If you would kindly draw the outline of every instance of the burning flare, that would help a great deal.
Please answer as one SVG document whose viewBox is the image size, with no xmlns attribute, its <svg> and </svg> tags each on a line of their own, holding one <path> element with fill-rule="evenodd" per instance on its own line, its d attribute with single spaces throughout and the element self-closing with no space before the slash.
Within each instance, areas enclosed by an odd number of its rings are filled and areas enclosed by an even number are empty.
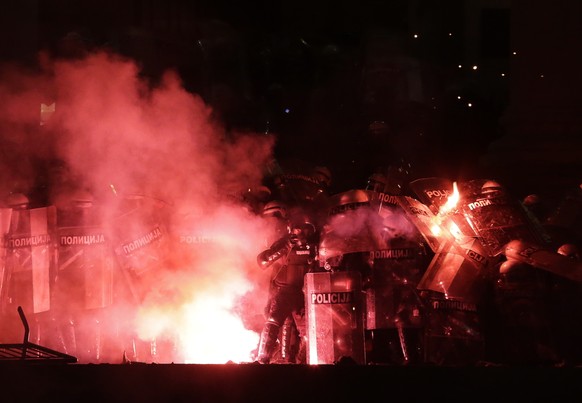
<svg viewBox="0 0 582 403">
<path fill-rule="evenodd" d="M 460 194 L 458 189 L 457 182 L 453 182 L 453 191 L 444 204 L 439 208 L 439 212 L 434 217 L 433 221 L 433 225 L 431 228 L 432 233 L 436 236 L 442 235 L 442 227 L 444 222 L 450 213 L 454 210 L 458 203 L 460 199 Z M 454 236 L 460 233 L 459 229 L 455 223 L 451 222 L 449 230 Z"/>
</svg>

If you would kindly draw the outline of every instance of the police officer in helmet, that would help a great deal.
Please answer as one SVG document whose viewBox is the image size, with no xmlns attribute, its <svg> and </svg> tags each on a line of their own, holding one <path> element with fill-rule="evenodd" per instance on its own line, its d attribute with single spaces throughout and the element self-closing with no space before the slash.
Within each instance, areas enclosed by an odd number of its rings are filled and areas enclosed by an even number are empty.
<svg viewBox="0 0 582 403">
<path fill-rule="evenodd" d="M 272 243 L 270 247 L 258 254 L 257 263 L 263 269 L 272 268 L 273 274 L 271 278 L 270 293 L 267 304 L 266 313 L 266 319 L 260 337 L 256 358 L 257 362 L 264 364 L 270 363 L 277 347 L 279 331 L 288 317 L 292 316 L 295 320 L 300 337 L 303 339 L 305 335 L 305 329 L 304 316 L 305 312 L 303 287 L 305 273 L 317 268 L 317 230 L 311 219 L 304 214 L 291 212 L 290 216 L 287 234 Z"/>
</svg>

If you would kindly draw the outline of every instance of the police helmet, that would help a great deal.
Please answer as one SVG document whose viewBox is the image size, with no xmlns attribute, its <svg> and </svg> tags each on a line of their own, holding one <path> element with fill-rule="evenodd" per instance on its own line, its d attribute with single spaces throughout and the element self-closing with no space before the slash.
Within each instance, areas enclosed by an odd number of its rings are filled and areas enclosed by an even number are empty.
<svg viewBox="0 0 582 403">
<path fill-rule="evenodd" d="M 497 181 L 493 180 L 488 180 L 486 181 L 485 181 L 481 188 L 481 193 L 484 194 L 490 194 L 499 192 L 503 191 L 503 187 Z"/>
<path fill-rule="evenodd" d="M 370 190 L 378 192 L 383 192 L 386 188 L 388 181 L 385 175 L 380 173 L 373 173 L 368 179 L 367 183 L 366 190 Z"/>
<path fill-rule="evenodd" d="M 310 237 L 316 233 L 316 227 L 308 214 L 299 213 L 291 216 L 288 227 L 291 233 L 300 233 L 306 237 Z"/>
<path fill-rule="evenodd" d="M 558 253 L 565 256 L 578 260 L 580 259 L 580 252 L 578 247 L 574 244 L 570 243 L 567 243 L 562 245 L 557 249 L 557 253 Z"/>
<path fill-rule="evenodd" d="M 72 193 L 71 201 L 75 206 L 84 208 L 91 207 L 93 204 L 94 199 L 92 194 L 89 192 L 85 190 L 78 190 Z"/>
<path fill-rule="evenodd" d="M 23 210 L 28 208 L 30 201 L 28 197 L 22 193 L 19 192 L 9 193 L 4 203 L 9 207 L 15 210 Z"/>
<path fill-rule="evenodd" d="M 331 186 L 332 176 L 331 172 L 327 167 L 323 166 L 316 166 L 313 172 L 313 177 L 321 184 L 327 187 Z"/>
<path fill-rule="evenodd" d="M 333 196 L 331 201 L 332 205 L 341 206 L 349 204 L 353 204 L 356 203 L 361 204 L 370 202 L 370 197 L 368 193 L 364 190 L 354 189 L 356 190 L 351 190 L 340 193 Z"/>
<path fill-rule="evenodd" d="M 255 199 L 260 201 L 264 201 L 268 199 L 271 195 L 271 191 L 268 187 L 263 185 L 259 185 L 259 186 L 247 189 L 247 193 L 246 197 L 250 197 L 251 199 Z"/>
<path fill-rule="evenodd" d="M 539 195 L 535 194 L 528 194 L 523 200 L 523 204 L 529 207 L 538 205 L 541 203 L 541 199 Z"/>
<path fill-rule="evenodd" d="M 262 216 L 267 217 L 275 217 L 284 219 L 287 218 L 287 209 L 285 205 L 281 202 L 277 200 L 273 200 L 265 204 L 262 211 Z"/>
</svg>

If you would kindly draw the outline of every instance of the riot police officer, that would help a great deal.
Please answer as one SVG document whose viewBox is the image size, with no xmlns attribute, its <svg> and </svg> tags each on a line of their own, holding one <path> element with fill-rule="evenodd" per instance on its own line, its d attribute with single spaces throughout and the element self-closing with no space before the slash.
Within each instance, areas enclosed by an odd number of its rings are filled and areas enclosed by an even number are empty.
<svg viewBox="0 0 582 403">
<path fill-rule="evenodd" d="M 257 362 L 264 364 L 270 363 L 277 346 L 279 333 L 287 318 L 293 316 L 301 339 L 305 336 L 305 326 L 304 317 L 305 313 L 303 288 L 305 274 L 317 267 L 316 261 L 317 253 L 317 231 L 315 226 L 308 217 L 303 214 L 290 213 L 288 233 L 271 244 L 269 248 L 261 252 L 257 257 L 257 263 L 263 269 L 272 268 L 273 272 L 271 279 L 270 290 L 266 311 L 266 319 L 261 333 L 256 356 Z"/>
</svg>

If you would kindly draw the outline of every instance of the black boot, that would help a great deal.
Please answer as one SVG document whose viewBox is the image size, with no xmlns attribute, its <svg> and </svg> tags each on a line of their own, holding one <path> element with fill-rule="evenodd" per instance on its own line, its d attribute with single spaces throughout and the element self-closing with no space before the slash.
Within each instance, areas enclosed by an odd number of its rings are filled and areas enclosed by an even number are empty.
<svg viewBox="0 0 582 403">
<path fill-rule="evenodd" d="M 277 344 L 277 338 L 279 331 L 280 326 L 272 322 L 266 322 L 260 337 L 257 353 L 257 361 L 263 364 L 268 364 L 270 361 L 275 348 Z"/>
<path fill-rule="evenodd" d="M 285 321 L 283 325 L 281 337 L 281 359 L 283 363 L 295 363 L 297 358 L 299 339 L 295 325 L 293 317 L 288 317 Z"/>
</svg>

